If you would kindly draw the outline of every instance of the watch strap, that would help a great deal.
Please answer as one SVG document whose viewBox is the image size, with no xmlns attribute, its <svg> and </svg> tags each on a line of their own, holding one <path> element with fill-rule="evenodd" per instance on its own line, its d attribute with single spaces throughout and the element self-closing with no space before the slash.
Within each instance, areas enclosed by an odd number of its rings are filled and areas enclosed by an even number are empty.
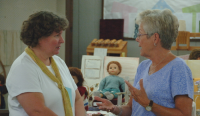
<svg viewBox="0 0 200 116">
<path fill-rule="evenodd" d="M 153 101 L 151 99 L 149 105 L 151 108 L 153 105 Z"/>
</svg>

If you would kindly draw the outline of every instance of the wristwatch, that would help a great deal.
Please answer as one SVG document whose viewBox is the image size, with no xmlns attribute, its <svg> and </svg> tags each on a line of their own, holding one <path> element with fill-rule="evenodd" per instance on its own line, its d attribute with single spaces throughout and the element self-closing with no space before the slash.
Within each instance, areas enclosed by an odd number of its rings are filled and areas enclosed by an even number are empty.
<svg viewBox="0 0 200 116">
<path fill-rule="evenodd" d="M 151 99 L 149 105 L 144 108 L 148 111 L 151 111 L 152 109 L 153 101 Z"/>
</svg>

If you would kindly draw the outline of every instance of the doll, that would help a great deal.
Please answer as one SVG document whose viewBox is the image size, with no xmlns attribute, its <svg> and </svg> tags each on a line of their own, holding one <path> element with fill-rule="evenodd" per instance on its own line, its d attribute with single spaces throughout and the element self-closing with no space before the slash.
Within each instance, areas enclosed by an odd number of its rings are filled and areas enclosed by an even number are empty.
<svg viewBox="0 0 200 116">
<path fill-rule="evenodd" d="M 88 98 L 88 93 L 86 89 L 83 85 L 84 79 L 82 74 L 79 68 L 73 67 L 69 67 L 69 70 L 75 82 L 78 87 L 79 92 L 82 97 L 84 102 L 85 110 L 88 111 L 88 103 L 87 96 Z"/>
<path fill-rule="evenodd" d="M 6 87 L 5 84 L 5 77 L 4 76 L 0 74 L 0 109 L 5 109 L 6 106 L 3 94 L 6 94 L 8 92 Z"/>
<path fill-rule="evenodd" d="M 118 76 L 121 72 L 122 68 L 121 69 L 121 64 L 119 62 L 115 61 L 110 61 L 112 62 L 109 62 L 107 66 L 107 70 L 110 75 L 101 80 L 99 87 L 99 90 L 94 92 L 93 95 L 96 96 L 106 98 L 109 100 L 111 100 L 115 98 L 117 98 L 117 94 L 116 93 L 120 92 L 125 91 L 125 84 L 124 79 Z M 120 87 L 121 89 L 123 91 L 120 91 Z"/>
</svg>

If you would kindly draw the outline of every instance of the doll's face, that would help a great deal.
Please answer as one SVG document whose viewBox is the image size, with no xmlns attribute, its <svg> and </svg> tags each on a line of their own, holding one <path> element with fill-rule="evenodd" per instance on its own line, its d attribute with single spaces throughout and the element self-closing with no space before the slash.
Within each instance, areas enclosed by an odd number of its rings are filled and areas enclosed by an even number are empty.
<svg viewBox="0 0 200 116">
<path fill-rule="evenodd" d="M 72 76 L 76 84 L 79 82 L 77 77 L 76 76 Z"/>
<path fill-rule="evenodd" d="M 120 73 L 119 67 L 115 64 L 110 64 L 109 69 L 109 74 L 112 75 L 118 75 L 119 71 Z"/>
</svg>

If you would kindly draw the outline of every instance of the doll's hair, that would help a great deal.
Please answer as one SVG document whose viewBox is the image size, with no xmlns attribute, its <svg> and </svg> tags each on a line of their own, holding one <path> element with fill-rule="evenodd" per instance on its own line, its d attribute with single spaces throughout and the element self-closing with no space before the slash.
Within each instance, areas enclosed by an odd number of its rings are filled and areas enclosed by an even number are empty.
<svg viewBox="0 0 200 116">
<path fill-rule="evenodd" d="M 69 70 L 72 76 L 76 76 L 78 80 L 77 86 L 83 86 L 84 79 L 82 73 L 80 69 L 75 67 L 69 67 Z M 88 96 L 88 93 L 86 89 L 85 96 Z"/>
<path fill-rule="evenodd" d="M 117 65 L 119 69 L 119 73 L 116 75 L 119 75 L 120 74 L 122 69 L 121 64 L 117 61 L 112 61 L 108 63 L 107 68 L 108 73 L 109 71 L 109 66 L 112 64 L 116 64 Z"/>
<path fill-rule="evenodd" d="M 80 69 L 75 67 L 69 67 L 69 70 L 72 76 L 76 76 L 79 82 L 78 81 L 77 86 L 83 86 L 84 79 Z"/>
</svg>

